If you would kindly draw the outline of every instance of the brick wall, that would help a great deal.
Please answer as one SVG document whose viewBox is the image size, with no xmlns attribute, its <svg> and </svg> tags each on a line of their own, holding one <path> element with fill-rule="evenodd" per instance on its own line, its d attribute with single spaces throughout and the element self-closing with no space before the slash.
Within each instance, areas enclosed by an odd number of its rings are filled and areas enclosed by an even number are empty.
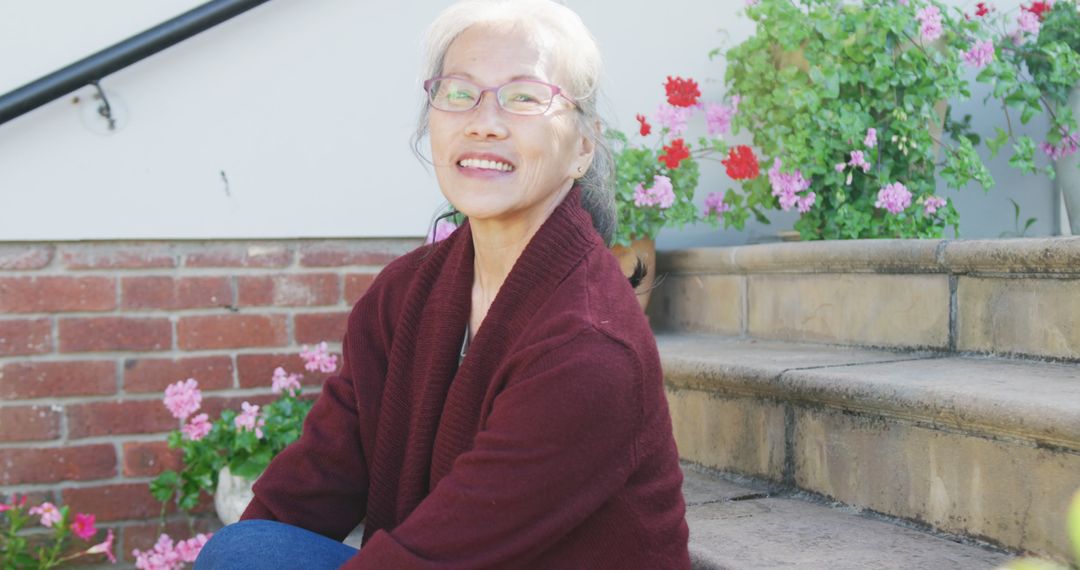
<svg viewBox="0 0 1080 570">
<path fill-rule="evenodd" d="M 59 500 L 76 510 L 96 513 L 99 526 L 117 529 L 117 550 L 129 563 L 132 548 L 150 548 L 156 535 L 160 505 L 149 495 L 148 482 L 164 469 L 177 467 L 179 457 L 165 446 L 165 433 L 179 426 L 160 402 L 165 386 L 193 376 L 204 391 L 203 409 L 215 419 L 224 407 L 237 408 L 244 399 L 260 405 L 273 399 L 268 390 L 273 367 L 281 365 L 291 372 L 303 372 L 307 392 L 316 394 L 324 376 L 304 371 L 297 353 L 302 345 L 327 340 L 337 354 L 349 310 L 385 263 L 420 244 L 418 240 L 285 240 L 270 241 L 29 243 L 0 243 L 0 496 L 29 493 L 34 500 Z M 197 530 L 217 527 L 210 500 L 205 500 L 196 523 Z M 181 538 L 189 535 L 187 518 L 169 511 L 169 528 Z"/>
</svg>

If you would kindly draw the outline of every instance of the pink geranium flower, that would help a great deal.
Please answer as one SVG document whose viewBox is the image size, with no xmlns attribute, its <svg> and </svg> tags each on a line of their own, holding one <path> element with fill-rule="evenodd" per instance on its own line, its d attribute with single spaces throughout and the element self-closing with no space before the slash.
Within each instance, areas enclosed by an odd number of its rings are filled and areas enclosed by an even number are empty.
<svg viewBox="0 0 1080 570">
<path fill-rule="evenodd" d="M 208 420 L 208 415 L 204 413 L 194 416 L 189 423 L 185 424 L 181 429 L 184 439 L 191 441 L 199 441 L 208 435 L 212 429 L 212 425 Z"/>
<path fill-rule="evenodd" d="M 881 208 L 885 209 L 894 215 L 903 212 L 911 203 L 912 194 L 902 183 L 897 182 L 885 186 L 879 191 L 875 205 L 876 208 Z"/>
<path fill-rule="evenodd" d="M 877 144 L 877 133 L 876 128 L 871 127 L 867 131 L 866 136 L 864 140 L 864 145 L 868 148 L 875 148 Z"/>
<path fill-rule="evenodd" d="M 132 554 L 136 559 L 136 568 L 143 570 L 174 570 L 180 568 L 182 562 L 181 557 L 174 545 L 174 541 L 166 534 L 161 534 L 153 549 L 144 552 L 137 549 L 133 550 Z"/>
<path fill-rule="evenodd" d="M 675 196 L 670 178 L 662 175 L 656 175 L 654 178 L 652 187 L 646 189 L 643 183 L 637 185 L 634 192 L 635 206 L 640 207 L 646 207 L 657 206 L 661 209 L 667 209 L 675 202 Z"/>
<path fill-rule="evenodd" d="M 934 196 L 930 196 L 924 200 L 923 208 L 926 214 L 929 215 L 935 214 L 938 209 L 944 206 L 947 202 L 945 199 Z"/>
<path fill-rule="evenodd" d="M 980 40 L 975 42 L 969 50 L 962 55 L 967 64 L 977 69 L 981 69 L 990 63 L 993 59 L 995 52 L 992 41 L 988 40 Z"/>
<path fill-rule="evenodd" d="M 715 213 L 718 215 L 731 210 L 733 208 L 728 204 L 723 201 L 723 195 L 719 192 L 712 192 L 705 198 L 705 208 L 703 215 L 707 216 Z"/>
<path fill-rule="evenodd" d="M 213 534 L 208 535 L 200 533 L 193 538 L 177 543 L 175 551 L 183 562 L 193 563 L 198 556 L 201 550 Z"/>
<path fill-rule="evenodd" d="M 920 22 L 920 32 L 924 40 L 929 41 L 933 41 L 939 38 L 943 31 L 940 10 L 935 6 L 931 5 L 920 9 L 917 13 L 917 18 Z"/>
<path fill-rule="evenodd" d="M 190 378 L 185 381 L 179 381 L 168 386 L 165 391 L 164 403 L 174 417 L 181 419 L 185 419 L 199 409 L 202 399 L 201 392 L 198 387 L 198 382 L 194 379 Z"/>
<path fill-rule="evenodd" d="M 260 406 L 251 404 L 246 401 L 242 403 L 242 413 L 237 416 L 234 420 L 234 424 L 238 430 L 247 431 L 254 431 L 257 438 L 263 438 L 263 432 L 261 428 L 265 425 L 265 420 L 258 416 Z"/>
<path fill-rule="evenodd" d="M 291 374 L 287 374 L 283 367 L 277 367 L 274 371 L 272 379 L 272 393 L 279 394 L 284 391 L 293 392 L 299 391 L 301 388 L 300 380 L 302 375 L 295 373 Z"/>
<path fill-rule="evenodd" d="M 676 107 L 666 103 L 660 103 L 655 118 L 656 123 L 660 124 L 662 128 L 666 128 L 673 137 L 679 137 L 686 130 L 688 120 L 692 112 L 693 107 Z"/>
<path fill-rule="evenodd" d="M 305 362 L 305 369 L 311 371 L 318 371 L 326 373 L 331 373 L 335 371 L 337 366 L 337 356 L 329 353 L 328 344 L 324 341 L 311 350 L 306 344 L 302 348 L 300 355 Z"/>
</svg>

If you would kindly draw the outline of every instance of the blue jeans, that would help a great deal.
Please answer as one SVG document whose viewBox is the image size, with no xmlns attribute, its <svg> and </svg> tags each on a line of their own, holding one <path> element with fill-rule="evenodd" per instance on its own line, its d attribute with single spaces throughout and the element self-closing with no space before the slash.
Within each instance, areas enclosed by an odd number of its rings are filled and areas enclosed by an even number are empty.
<svg viewBox="0 0 1080 570">
<path fill-rule="evenodd" d="M 201 551 L 194 565 L 194 570 L 291 568 L 316 569 L 337 569 L 360 551 L 356 549 L 305 529 L 274 521 L 260 520 L 246 520 L 224 527 L 215 533 Z"/>
</svg>

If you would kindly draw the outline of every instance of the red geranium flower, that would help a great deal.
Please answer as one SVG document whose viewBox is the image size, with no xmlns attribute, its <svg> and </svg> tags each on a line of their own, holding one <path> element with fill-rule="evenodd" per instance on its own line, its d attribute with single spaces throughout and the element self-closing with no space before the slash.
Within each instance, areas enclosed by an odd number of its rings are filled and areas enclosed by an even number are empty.
<svg viewBox="0 0 1080 570">
<path fill-rule="evenodd" d="M 986 16 L 993 8 L 989 6 L 984 2 L 977 2 L 976 7 L 976 16 L 981 17 Z"/>
<path fill-rule="evenodd" d="M 647 121 L 645 116 L 641 114 L 636 115 L 636 120 L 640 122 L 640 127 L 639 132 L 641 136 L 646 136 L 650 134 L 651 130 L 651 125 Z"/>
<path fill-rule="evenodd" d="M 701 94 L 698 88 L 697 82 L 692 79 L 683 79 L 680 77 L 673 78 L 669 75 L 665 86 L 668 101 L 672 106 L 679 107 L 690 107 L 697 104 L 697 99 Z"/>
<path fill-rule="evenodd" d="M 740 145 L 730 149 L 728 157 L 720 162 L 725 165 L 728 176 L 735 180 L 746 180 L 756 178 L 759 174 L 759 166 L 758 161 L 751 148 L 745 145 Z"/>
<path fill-rule="evenodd" d="M 680 138 L 674 140 L 670 146 L 663 146 L 665 153 L 660 155 L 658 159 L 661 163 L 665 164 L 668 168 L 673 170 L 678 168 L 681 161 L 689 157 L 690 153 L 688 148 L 684 144 L 684 140 Z"/>
<path fill-rule="evenodd" d="M 1051 10 L 1052 6 L 1050 3 L 1043 1 L 1035 1 L 1029 6 L 1023 6 L 1022 9 L 1032 13 L 1038 17 L 1041 21 L 1044 17 L 1044 13 Z"/>
</svg>

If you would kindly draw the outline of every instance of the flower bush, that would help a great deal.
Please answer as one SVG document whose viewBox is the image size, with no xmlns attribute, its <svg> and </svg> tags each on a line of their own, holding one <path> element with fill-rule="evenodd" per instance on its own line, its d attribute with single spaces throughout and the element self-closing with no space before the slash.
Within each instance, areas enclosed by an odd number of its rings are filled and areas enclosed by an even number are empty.
<svg viewBox="0 0 1080 570">
<path fill-rule="evenodd" d="M 625 134 L 615 129 L 607 130 L 606 137 L 612 142 L 616 166 L 616 198 L 618 218 L 615 245 L 627 246 L 638 238 L 654 239 L 663 226 L 682 226 L 704 218 L 716 222 L 718 215 L 728 208 L 718 193 L 706 199 L 706 210 L 700 217 L 693 200 L 699 176 L 698 159 L 716 160 L 728 152 L 727 144 L 718 136 L 727 132 L 738 105 L 737 97 L 727 104 L 701 102 L 699 86 L 692 78 L 668 77 L 665 85 L 666 101 L 661 103 L 651 119 L 643 114 L 635 116 L 639 126 L 634 142 Z M 749 148 L 732 153 L 730 167 L 741 172 L 757 171 L 757 162 Z M 701 113 L 706 121 L 708 136 L 698 138 L 697 142 L 687 142 L 685 135 L 690 118 Z M 660 127 L 654 135 L 654 123 Z"/>
<path fill-rule="evenodd" d="M 206 413 L 196 414 L 201 405 L 202 395 L 194 378 L 172 384 L 165 391 L 164 404 L 171 414 L 182 422 L 181 428 L 168 434 L 168 447 L 183 450 L 183 468 L 179 471 L 167 470 L 150 483 L 151 492 L 156 499 L 165 503 L 173 499 L 186 512 L 197 505 L 201 491 L 213 492 L 217 484 L 219 471 L 227 466 L 232 474 L 253 480 L 264 470 L 273 457 L 301 435 L 303 422 L 314 402 L 301 398 L 300 374 L 290 374 L 278 366 L 271 380 L 272 391 L 281 397 L 264 407 L 243 402 L 239 413 L 233 410 L 224 410 L 220 418 L 212 422 Z M 324 341 L 312 349 L 304 345 L 301 355 L 307 370 L 329 373 L 337 369 L 337 356 L 329 353 L 327 345 Z"/>
<path fill-rule="evenodd" d="M 98 533 L 95 514 L 76 513 L 72 519 L 69 507 L 46 502 L 26 509 L 27 497 L 13 496 L 8 503 L 0 503 L 0 568 L 8 570 L 36 568 L 43 569 L 58 567 L 77 558 L 94 554 L 105 554 L 110 562 L 115 563 L 116 559 L 112 551 L 114 536 L 112 529 L 107 530 L 104 540 L 95 544 L 93 540 Z M 40 525 L 52 530 L 51 542 L 40 546 L 32 553 L 26 537 L 18 533 L 36 516 Z M 62 556 L 71 543 L 73 536 L 89 546 L 72 554 Z"/>
<path fill-rule="evenodd" d="M 895 237 L 941 237 L 946 226 L 958 230 L 959 217 L 950 200 L 935 194 L 939 175 L 948 187 L 959 189 L 973 181 L 987 189 L 995 183 L 976 150 L 985 138 L 972 131 L 969 116 L 957 121 L 948 110 L 948 103 L 971 98 L 968 75 L 992 86 L 991 96 L 1003 109 L 1009 126 L 985 140 L 992 155 L 1011 145 L 1010 165 L 1029 173 L 1036 172 L 1034 140 L 1013 130 L 1013 114 L 1024 124 L 1043 112 L 1050 117 L 1050 130 L 1040 147 L 1053 160 L 1077 150 L 1076 120 L 1063 104 L 1069 89 L 1080 81 L 1080 32 L 1074 0 L 1036 2 L 1013 14 L 1001 13 L 980 2 L 972 15 L 949 9 L 931 0 L 748 0 L 746 13 L 756 24 L 756 34 L 724 54 L 728 62 L 725 84 L 740 106 L 732 121 L 734 132 L 749 130 L 769 175 L 752 177 L 753 169 L 735 169 L 741 187 L 729 190 L 722 199 L 724 223 L 741 229 L 750 213 L 763 220 L 765 209 L 798 210 L 801 215 L 795 227 L 804 239 Z"/>
</svg>

